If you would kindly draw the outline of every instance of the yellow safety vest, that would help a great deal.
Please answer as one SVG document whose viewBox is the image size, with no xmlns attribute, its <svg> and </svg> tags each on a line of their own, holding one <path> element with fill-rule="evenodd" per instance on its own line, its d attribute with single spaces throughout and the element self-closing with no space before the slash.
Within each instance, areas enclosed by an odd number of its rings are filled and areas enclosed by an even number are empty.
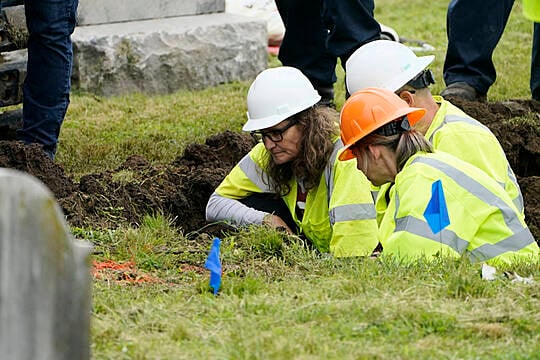
<svg viewBox="0 0 540 360">
<path fill-rule="evenodd" d="M 317 187 L 308 191 L 305 207 L 305 211 L 301 221 L 297 217 L 295 209 L 297 197 L 297 183 L 294 178 L 290 182 L 291 191 L 283 198 L 295 222 L 306 237 L 322 252 L 330 252 L 337 257 L 370 255 L 378 243 L 374 204 L 370 190 L 370 183 L 362 172 L 356 169 L 356 160 L 339 161 L 337 157 L 343 146 L 341 140 L 337 140 L 325 170 Z M 221 196 L 236 199 L 244 198 L 254 193 L 273 193 L 268 176 L 262 169 L 263 159 L 269 155 L 263 144 L 259 143 L 236 165 L 215 191 Z"/>
<path fill-rule="evenodd" d="M 449 153 L 473 165 L 482 170 L 495 180 L 508 194 L 520 212 L 524 213 L 524 205 L 522 195 L 515 175 L 497 138 L 487 127 L 469 116 L 460 109 L 439 96 L 433 96 L 434 100 L 441 105 L 424 137 L 433 144 L 434 149 Z"/>
<path fill-rule="evenodd" d="M 397 174 L 394 185 L 390 190 L 390 201 L 382 219 L 379 230 L 379 239 L 383 247 L 383 254 L 389 255 L 407 263 L 420 257 L 431 259 L 439 255 L 452 257 L 467 256 L 474 262 L 485 262 L 495 265 L 509 265 L 518 260 L 538 260 L 539 249 L 527 226 L 521 213 L 504 190 L 493 179 L 477 168 L 449 154 L 442 152 L 428 153 L 418 152 L 407 161 L 402 171 Z M 434 235 L 424 214 L 432 195 L 432 185 L 437 180 L 441 180 L 449 221 L 449 225 Z"/>
<path fill-rule="evenodd" d="M 440 106 L 424 136 L 431 142 L 435 150 L 447 152 L 473 165 L 482 170 L 495 180 L 508 194 L 520 212 L 524 215 L 524 204 L 522 195 L 515 175 L 500 144 L 494 134 L 484 125 L 469 116 L 460 109 L 439 96 L 432 96 Z M 386 207 L 385 193 L 392 184 L 385 184 L 379 189 L 376 203 L 377 219 L 379 224 Z"/>
</svg>

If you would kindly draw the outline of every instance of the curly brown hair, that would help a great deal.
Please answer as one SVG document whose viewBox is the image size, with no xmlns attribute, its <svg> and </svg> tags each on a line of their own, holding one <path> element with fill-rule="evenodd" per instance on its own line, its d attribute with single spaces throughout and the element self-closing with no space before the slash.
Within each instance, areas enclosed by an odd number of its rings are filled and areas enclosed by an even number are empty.
<svg viewBox="0 0 540 360">
<path fill-rule="evenodd" d="M 279 165 L 274 162 L 269 151 L 263 165 L 264 171 L 268 174 L 271 181 L 271 186 L 278 195 L 285 196 L 290 192 L 290 180 L 294 178 L 302 180 L 305 190 L 309 190 L 317 186 L 319 182 L 325 167 L 333 151 L 335 139 L 339 134 L 339 115 L 336 110 L 325 106 L 314 106 L 292 116 L 290 119 L 298 121 L 298 125 L 304 130 L 300 140 L 299 153 L 295 159 L 284 164 Z"/>
</svg>

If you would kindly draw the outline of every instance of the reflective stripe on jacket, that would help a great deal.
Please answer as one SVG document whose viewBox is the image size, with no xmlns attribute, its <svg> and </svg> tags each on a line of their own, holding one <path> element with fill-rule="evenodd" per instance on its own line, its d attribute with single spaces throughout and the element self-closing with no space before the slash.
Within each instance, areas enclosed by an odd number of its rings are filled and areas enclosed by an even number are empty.
<svg viewBox="0 0 540 360">
<path fill-rule="evenodd" d="M 433 145 L 434 149 L 449 153 L 481 169 L 496 181 L 508 194 L 520 212 L 524 214 L 524 205 L 522 195 L 515 175 L 497 138 L 487 127 L 469 116 L 457 107 L 438 96 L 434 96 L 435 101 L 441 105 L 425 135 L 425 136 Z"/>
<path fill-rule="evenodd" d="M 397 174 L 394 185 L 390 191 L 390 202 L 381 222 L 379 232 L 383 253 L 394 256 L 406 262 L 410 262 L 419 257 L 430 259 L 439 254 L 452 257 L 467 256 L 474 262 L 485 261 L 493 265 L 511 264 L 516 260 L 524 259 L 537 261 L 539 253 L 539 248 L 524 221 L 523 215 L 518 210 L 505 191 L 491 178 L 475 167 L 451 155 L 441 152 L 427 154 L 419 152 L 408 160 L 401 172 Z M 424 216 L 424 212 L 432 196 L 432 183 L 441 179 L 450 224 L 438 233 L 434 234 Z"/>
<path fill-rule="evenodd" d="M 497 138 L 487 127 L 469 116 L 460 109 L 439 96 L 432 96 L 440 106 L 424 136 L 432 143 L 434 150 L 446 152 L 481 169 L 496 181 L 508 194 L 520 212 L 524 215 L 524 201 L 516 177 Z M 377 220 L 379 225 L 387 205 L 385 195 L 392 184 L 386 184 L 380 187 L 376 201 Z"/>
<path fill-rule="evenodd" d="M 307 195 L 305 212 L 301 221 L 297 218 L 295 210 L 297 194 L 297 183 L 295 179 L 291 180 L 290 185 L 291 191 L 283 198 L 300 230 L 306 235 L 321 252 L 330 252 L 336 256 L 363 256 L 371 254 L 377 244 L 377 229 L 374 204 L 370 190 L 370 183 L 361 171 L 356 169 L 356 161 L 338 161 L 337 156 L 343 146 L 341 140 L 337 140 L 334 149 L 318 186 L 310 190 Z M 268 156 L 268 152 L 262 143 L 255 146 L 232 170 L 216 190 L 219 195 L 235 199 L 244 198 L 254 193 L 272 193 L 268 176 L 262 169 L 263 160 Z"/>
</svg>

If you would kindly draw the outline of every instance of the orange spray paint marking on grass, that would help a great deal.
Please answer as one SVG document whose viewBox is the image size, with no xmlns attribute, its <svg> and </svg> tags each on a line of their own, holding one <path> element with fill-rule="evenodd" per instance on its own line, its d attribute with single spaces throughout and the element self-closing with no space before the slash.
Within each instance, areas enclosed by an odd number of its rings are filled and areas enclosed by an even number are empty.
<svg viewBox="0 0 540 360">
<path fill-rule="evenodd" d="M 158 278 L 145 273 L 138 269 L 137 268 L 135 262 L 131 261 L 120 263 L 110 260 L 98 261 L 93 259 L 92 266 L 92 275 L 95 279 L 115 281 L 121 283 L 162 283 L 163 281 Z"/>
</svg>

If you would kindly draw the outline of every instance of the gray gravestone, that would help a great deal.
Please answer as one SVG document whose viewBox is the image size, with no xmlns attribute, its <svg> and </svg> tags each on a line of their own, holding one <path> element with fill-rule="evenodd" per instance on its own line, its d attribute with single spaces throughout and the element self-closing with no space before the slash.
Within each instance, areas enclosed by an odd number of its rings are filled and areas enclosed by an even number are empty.
<svg viewBox="0 0 540 360">
<path fill-rule="evenodd" d="M 264 20 L 225 13 L 225 0 L 80 0 L 78 10 L 78 25 L 72 36 L 74 53 L 72 88 L 105 96 L 122 95 L 137 92 L 151 95 L 172 93 L 181 90 L 195 90 L 230 82 L 252 80 L 261 71 L 267 67 L 267 28 Z"/>
<path fill-rule="evenodd" d="M 79 0 L 78 11 L 78 25 L 91 25 L 130 21 L 134 21 L 191 15 L 207 14 L 221 12 L 225 12 L 225 0 L 154 0 L 150 1 L 146 0 Z"/>
<path fill-rule="evenodd" d="M 148 94 L 167 94 L 182 90 L 195 90 L 233 81 L 245 81 L 250 80 L 267 67 L 267 37 L 266 24 L 262 21 L 225 13 L 188 16 L 77 27 L 72 37 L 74 45 L 73 87 L 85 91 L 106 96 L 121 95 L 136 92 Z"/>
<path fill-rule="evenodd" d="M 61 210 L 49 189 L 33 176 L 14 170 L 1 168 L 0 173 L 0 358 L 5 359 L 30 360 L 40 359 L 61 360 L 90 358 L 89 336 L 90 322 L 90 288 L 89 257 L 91 246 L 86 242 L 74 240 L 67 227 Z"/>
</svg>

